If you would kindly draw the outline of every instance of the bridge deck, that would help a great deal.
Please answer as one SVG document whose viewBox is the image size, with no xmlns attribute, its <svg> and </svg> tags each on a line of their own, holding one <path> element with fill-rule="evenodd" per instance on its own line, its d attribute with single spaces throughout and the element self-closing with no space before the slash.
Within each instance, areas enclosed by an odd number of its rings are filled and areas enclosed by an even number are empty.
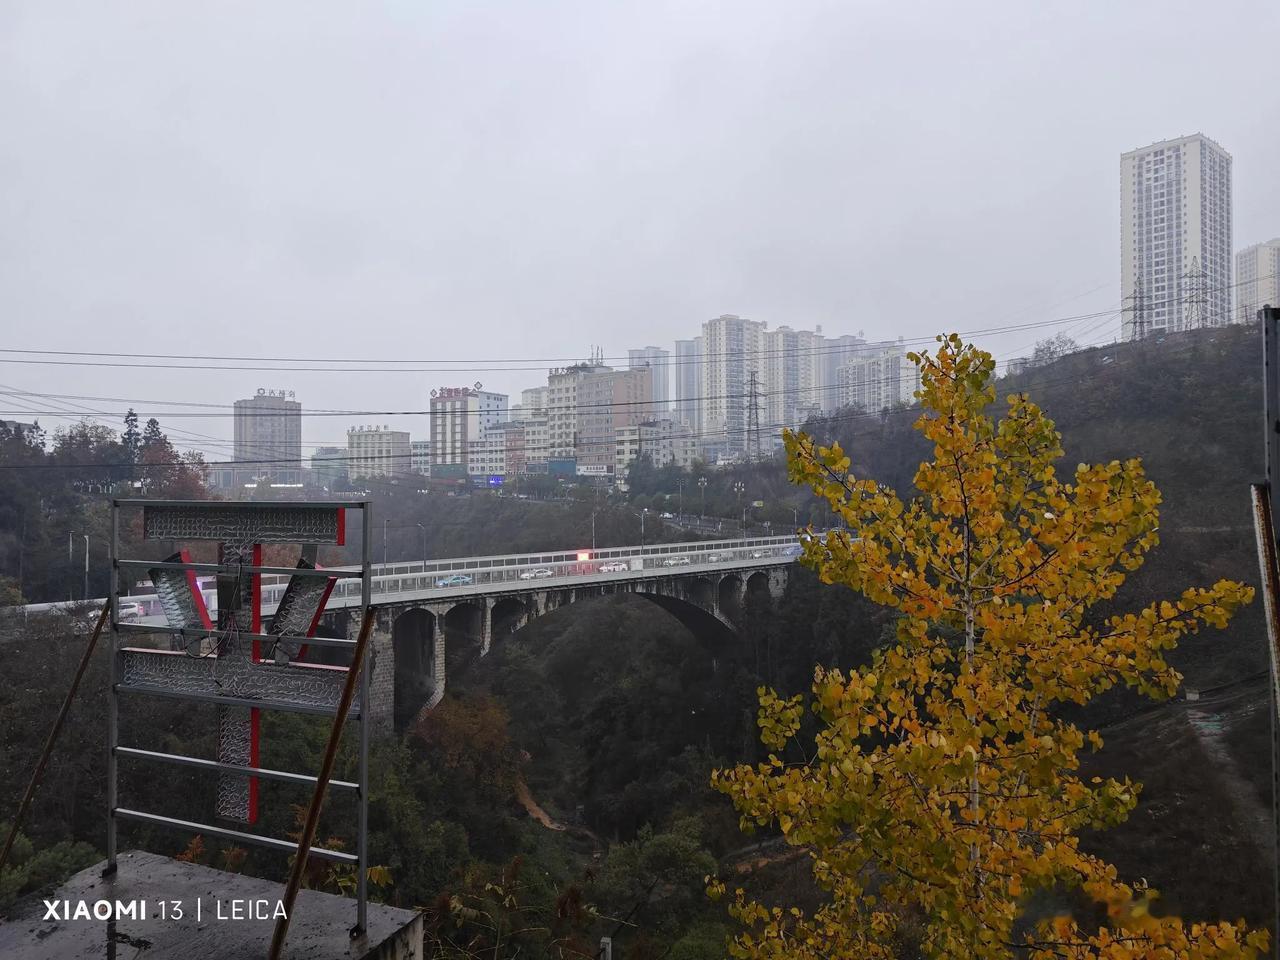
<svg viewBox="0 0 1280 960">
<path fill-rule="evenodd" d="M 649 579 L 762 568 L 795 561 L 800 552 L 800 539 L 795 536 L 773 536 L 535 553 L 528 553 L 375 564 L 372 573 L 372 596 L 375 603 L 410 603 L 420 601 L 441 601 L 477 595 L 499 595 L 579 585 L 585 586 L 624 580 Z M 337 583 L 325 609 L 341 609 L 360 605 L 360 581 L 343 579 Z M 289 578 L 263 575 L 261 613 L 266 617 L 274 613 Z M 156 595 L 143 592 L 124 599 L 140 606 L 140 623 L 163 623 Z M 69 604 L 34 604 L 21 609 L 28 613 L 65 609 Z M 210 582 L 204 592 L 210 611 L 216 609 L 216 593 Z M 358 572 L 358 568 L 340 567 L 341 572 Z M 100 606 L 103 598 L 88 602 Z"/>
</svg>

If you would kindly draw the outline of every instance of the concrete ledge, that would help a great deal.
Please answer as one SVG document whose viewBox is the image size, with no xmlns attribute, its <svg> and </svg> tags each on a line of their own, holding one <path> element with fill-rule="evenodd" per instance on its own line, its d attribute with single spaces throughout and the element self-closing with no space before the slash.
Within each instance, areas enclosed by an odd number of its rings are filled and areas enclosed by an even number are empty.
<svg viewBox="0 0 1280 960">
<path fill-rule="evenodd" d="M 17 960 L 66 960 L 144 957 L 148 960 L 244 960 L 265 958 L 274 928 L 274 915 L 284 885 L 138 851 L 121 854 L 115 876 L 101 878 L 103 863 L 79 872 L 54 891 L 20 901 L 0 928 L 0 956 Z M 355 919 L 355 900 L 306 889 L 299 894 L 283 955 L 292 960 L 422 960 L 422 917 L 415 912 L 369 903 L 367 934 L 353 941 L 347 932 Z M 58 919 L 47 918 L 46 900 L 59 902 Z M 96 904 L 100 913 L 114 912 L 116 919 L 93 919 Z M 181 903 L 182 918 L 174 918 L 173 902 Z M 89 912 L 90 918 L 75 918 L 76 909 Z"/>
</svg>

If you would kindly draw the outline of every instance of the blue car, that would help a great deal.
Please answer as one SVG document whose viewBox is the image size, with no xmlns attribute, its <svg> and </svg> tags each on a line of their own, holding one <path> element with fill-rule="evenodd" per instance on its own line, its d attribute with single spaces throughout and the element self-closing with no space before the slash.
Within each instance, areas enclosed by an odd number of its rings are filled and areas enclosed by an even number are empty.
<svg viewBox="0 0 1280 960">
<path fill-rule="evenodd" d="M 435 584 L 437 588 L 443 588 L 468 585 L 473 582 L 471 575 L 456 574 L 444 578 L 438 579 Z"/>
</svg>

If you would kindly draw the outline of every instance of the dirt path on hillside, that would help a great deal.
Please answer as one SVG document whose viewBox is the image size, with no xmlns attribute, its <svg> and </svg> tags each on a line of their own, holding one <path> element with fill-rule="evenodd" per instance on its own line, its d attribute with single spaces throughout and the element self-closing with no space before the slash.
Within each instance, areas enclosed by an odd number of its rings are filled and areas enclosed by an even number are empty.
<svg viewBox="0 0 1280 960">
<path fill-rule="evenodd" d="M 562 823 L 549 815 L 534 798 L 524 778 L 519 776 L 515 786 L 516 796 L 520 804 L 532 818 L 547 829 L 589 839 L 599 853 L 607 846 L 599 837 L 586 827 Z"/>
<path fill-rule="evenodd" d="M 531 817 L 548 829 L 563 832 L 567 830 L 567 826 L 553 819 L 537 802 L 533 797 L 522 775 L 516 782 L 516 794 L 518 800 Z"/>
</svg>

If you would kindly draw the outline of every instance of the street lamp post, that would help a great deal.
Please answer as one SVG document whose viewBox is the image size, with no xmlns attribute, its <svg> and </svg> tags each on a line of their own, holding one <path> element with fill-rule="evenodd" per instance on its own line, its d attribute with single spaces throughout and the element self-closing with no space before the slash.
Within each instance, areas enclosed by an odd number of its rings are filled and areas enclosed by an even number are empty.
<svg viewBox="0 0 1280 960">
<path fill-rule="evenodd" d="M 388 541 L 387 537 L 389 520 L 384 518 L 384 551 L 383 566 L 386 567 L 388 560 Z"/>
<path fill-rule="evenodd" d="M 743 481 L 739 480 L 734 483 L 734 489 L 737 495 L 742 515 L 742 536 L 745 537 L 747 529 L 746 524 L 746 508 L 743 502 L 743 495 L 745 487 Z"/>
<path fill-rule="evenodd" d="M 648 511 L 648 508 L 642 508 L 640 515 L 640 521 L 641 547 L 643 551 L 645 543 L 644 525 L 645 521 L 645 517 Z"/>
<path fill-rule="evenodd" d="M 427 548 L 426 537 L 426 530 L 424 524 L 419 522 L 415 524 L 420 530 L 422 534 L 422 556 L 424 564 L 424 568 L 425 570 Z"/>
<path fill-rule="evenodd" d="M 677 481 L 678 499 L 678 516 L 683 517 L 683 489 L 686 481 L 682 479 Z"/>
<path fill-rule="evenodd" d="M 699 477 L 698 483 L 701 493 L 701 501 L 700 520 L 705 521 L 705 490 L 708 482 L 706 476 Z"/>
<path fill-rule="evenodd" d="M 89 589 L 88 587 L 89 579 L 89 535 L 85 534 L 83 538 L 85 543 L 84 570 L 84 578 L 83 599 L 87 602 Z"/>
</svg>

